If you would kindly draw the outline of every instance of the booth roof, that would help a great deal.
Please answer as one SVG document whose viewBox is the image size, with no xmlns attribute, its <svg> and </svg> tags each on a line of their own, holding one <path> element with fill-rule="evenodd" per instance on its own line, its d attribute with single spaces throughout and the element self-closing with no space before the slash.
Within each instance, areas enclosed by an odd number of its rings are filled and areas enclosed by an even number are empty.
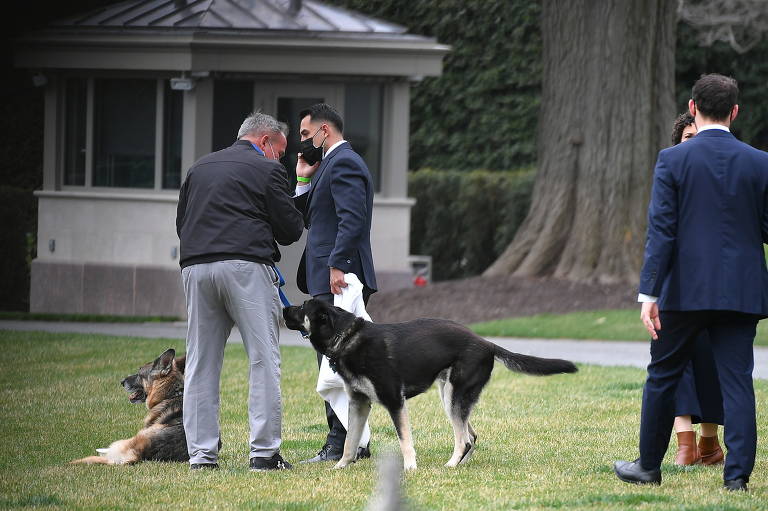
<svg viewBox="0 0 768 511">
<path fill-rule="evenodd" d="M 314 0 L 129 0 L 55 22 L 53 26 L 58 28 L 139 30 L 146 29 L 192 32 L 228 31 L 247 32 L 277 31 L 334 33 L 341 34 L 366 34 L 378 36 L 406 35 L 404 27 L 341 8 L 324 4 Z"/>
</svg>

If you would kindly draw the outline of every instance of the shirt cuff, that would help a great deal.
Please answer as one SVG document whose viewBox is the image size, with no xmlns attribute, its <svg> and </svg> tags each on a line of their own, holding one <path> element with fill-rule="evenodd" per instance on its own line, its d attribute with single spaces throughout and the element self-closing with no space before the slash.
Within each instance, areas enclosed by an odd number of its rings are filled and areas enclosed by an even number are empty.
<svg viewBox="0 0 768 511">
<path fill-rule="evenodd" d="M 637 301 L 640 303 L 645 303 L 649 302 L 653 303 L 657 302 L 658 298 L 659 297 L 656 297 L 640 293 L 639 292 Z"/>
<path fill-rule="evenodd" d="M 298 183 L 297 184 L 294 197 L 297 197 L 309 192 L 311 188 L 311 183 L 303 184 L 303 185 Z"/>
</svg>

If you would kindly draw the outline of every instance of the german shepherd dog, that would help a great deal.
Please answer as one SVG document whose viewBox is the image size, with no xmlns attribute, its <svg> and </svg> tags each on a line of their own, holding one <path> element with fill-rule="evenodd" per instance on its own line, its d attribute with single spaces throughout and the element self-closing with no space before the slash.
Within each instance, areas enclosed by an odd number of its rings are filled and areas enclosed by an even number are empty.
<svg viewBox="0 0 768 511">
<path fill-rule="evenodd" d="M 535 357 L 510 352 L 478 336 L 462 325 L 448 320 L 425 319 L 393 324 L 374 324 L 325 302 L 312 299 L 299 306 L 288 307 L 282 312 L 288 329 L 306 331 L 315 350 L 328 357 L 332 368 L 341 375 L 350 398 L 349 411 L 349 426 L 342 457 L 334 468 L 343 468 L 354 462 L 358 444 L 373 401 L 381 403 L 388 411 L 393 421 L 400 443 L 405 470 L 416 469 L 416 458 L 405 400 L 424 392 L 437 380 L 441 404 L 453 427 L 455 439 L 453 454 L 445 466 L 454 467 L 468 460 L 474 451 L 477 435 L 469 422 L 469 416 L 491 374 L 495 359 L 500 360 L 509 370 L 534 375 L 545 375 L 577 372 L 576 366 L 570 361 Z"/>
<path fill-rule="evenodd" d="M 129 399 L 132 403 L 145 402 L 149 412 L 144 419 L 144 426 L 134 437 L 113 442 L 107 449 L 101 450 L 102 456 L 92 456 L 72 461 L 75 464 L 133 464 L 144 460 L 181 462 L 189 460 L 182 417 L 184 380 L 183 372 L 185 357 L 175 358 L 175 350 L 169 349 L 152 362 L 142 366 L 136 374 L 127 377 L 120 383 L 129 393 Z"/>
</svg>

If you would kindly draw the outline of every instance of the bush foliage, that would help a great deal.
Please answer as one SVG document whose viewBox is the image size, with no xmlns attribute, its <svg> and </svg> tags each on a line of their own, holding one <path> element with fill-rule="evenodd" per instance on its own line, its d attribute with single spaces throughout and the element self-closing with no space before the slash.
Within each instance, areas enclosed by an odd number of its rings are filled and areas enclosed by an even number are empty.
<svg viewBox="0 0 768 511">
<path fill-rule="evenodd" d="M 0 240 L 0 294 L 0 310 L 27 310 L 29 301 L 29 264 L 34 242 L 34 234 L 36 230 L 36 201 L 31 191 L 7 186 L 0 186 Z"/>
<path fill-rule="evenodd" d="M 535 164 L 537 117 L 540 100 L 542 41 L 540 31 L 541 2 L 526 0 L 489 1 L 479 0 L 329 0 L 338 5 L 405 26 L 409 32 L 436 38 L 439 43 L 451 45 L 452 49 L 444 59 L 444 68 L 442 77 L 427 78 L 412 88 L 410 168 L 471 169 L 477 168 L 512 169 Z M 717 43 L 708 48 L 699 46 L 696 30 L 681 21 L 678 25 L 676 57 L 676 96 L 680 112 L 685 108 L 694 81 L 703 73 L 719 72 L 736 78 L 740 82 L 742 110 L 734 126 L 734 133 L 742 140 L 763 150 L 768 150 L 768 103 L 763 98 L 768 75 L 768 34 L 764 35 L 761 42 L 745 54 L 739 55 L 726 43 Z"/>
<path fill-rule="evenodd" d="M 428 169 L 409 174 L 409 194 L 418 201 L 412 210 L 411 231 L 411 253 L 432 255 L 433 261 L 433 280 L 446 280 L 479 274 L 492 263 L 507 246 L 525 217 L 529 207 L 534 173 L 533 168 L 523 170 L 499 172 L 477 170 L 468 172 L 456 171 L 440 171 Z"/>
<path fill-rule="evenodd" d="M 760 43 L 744 54 L 738 54 L 727 43 L 719 42 L 709 47 L 699 47 L 696 29 L 681 22 L 678 26 L 676 59 L 677 105 L 680 112 L 686 110 L 693 83 L 704 73 L 719 73 L 733 77 L 738 81 L 740 92 L 739 103 L 740 109 L 738 117 L 733 126 L 733 132 L 739 139 L 764 151 L 768 151 L 768 103 L 765 99 L 768 80 L 768 33 L 764 34 Z"/>
<path fill-rule="evenodd" d="M 412 33 L 436 38 L 439 43 L 451 45 L 452 49 L 444 58 L 444 71 L 442 77 L 428 77 L 412 88 L 411 121 L 410 168 L 467 169 L 472 168 L 512 169 L 534 164 L 536 155 L 535 139 L 541 80 L 541 38 L 539 28 L 540 3 L 527 0 L 488 1 L 482 0 L 331 0 L 338 5 L 405 26 Z"/>
</svg>

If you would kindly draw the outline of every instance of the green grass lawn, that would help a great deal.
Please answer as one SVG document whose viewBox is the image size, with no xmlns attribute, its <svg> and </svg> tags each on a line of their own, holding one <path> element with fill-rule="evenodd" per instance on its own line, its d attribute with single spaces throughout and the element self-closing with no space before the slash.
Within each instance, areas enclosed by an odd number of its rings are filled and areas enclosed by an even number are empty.
<svg viewBox="0 0 768 511">
<path fill-rule="evenodd" d="M 224 444 L 219 472 L 191 473 L 185 464 L 145 463 L 134 466 L 70 466 L 66 462 L 92 453 L 114 440 L 135 435 L 145 411 L 140 405 L 130 405 L 118 381 L 170 346 L 183 351 L 182 341 L 105 337 L 88 335 L 0 332 L 0 436 L 3 446 L 0 461 L 0 508 L 157 509 L 241 509 L 338 510 L 363 509 L 376 482 L 375 462 L 366 459 L 342 471 L 330 470 L 330 464 L 298 465 L 291 471 L 272 473 L 248 472 L 246 395 L 247 362 L 241 345 L 227 346 L 222 381 L 222 427 Z M 757 463 L 749 494 L 730 494 L 721 489 L 721 469 L 709 467 L 677 468 L 671 465 L 672 450 L 664 463 L 664 484 L 660 488 L 626 485 L 613 477 L 611 460 L 635 458 L 643 371 L 639 369 L 580 366 L 580 373 L 542 378 L 517 375 L 498 365 L 472 417 L 480 440 L 473 460 L 458 469 L 443 468 L 452 450 L 452 434 L 433 389 L 409 402 L 419 468 L 404 477 L 404 491 L 416 510 L 540 509 L 745 510 L 768 509 L 768 449 L 764 440 L 758 447 Z M 284 432 L 283 455 L 292 462 L 311 456 L 323 441 L 325 426 L 321 403 L 314 391 L 316 376 L 315 354 L 305 347 L 285 347 L 283 353 Z M 375 406 L 371 419 L 374 455 L 398 448 L 391 422 L 381 407 Z M 757 381 L 758 411 L 768 406 L 768 382 Z M 760 439 L 768 438 L 768 424 L 763 413 L 758 419 Z"/>
<path fill-rule="evenodd" d="M 624 340 L 649 341 L 649 336 L 639 320 L 640 307 L 629 310 L 605 310 L 585 311 L 559 315 L 547 314 L 499 320 L 473 324 L 471 328 L 480 335 L 492 337 L 555 338 L 608 340 Z M 758 324 L 758 330 L 754 345 L 768 346 L 768 322 L 763 321 Z"/>
</svg>

